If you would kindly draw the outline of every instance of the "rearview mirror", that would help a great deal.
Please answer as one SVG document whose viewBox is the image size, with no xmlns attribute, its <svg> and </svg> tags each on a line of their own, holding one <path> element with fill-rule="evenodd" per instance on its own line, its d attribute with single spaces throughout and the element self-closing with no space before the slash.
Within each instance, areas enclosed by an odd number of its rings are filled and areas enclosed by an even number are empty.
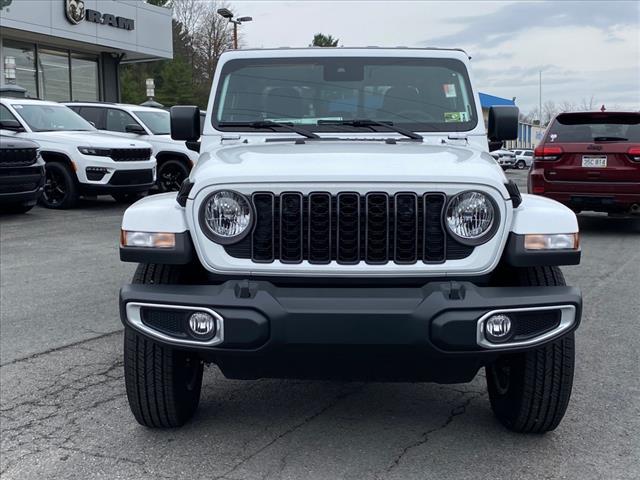
<svg viewBox="0 0 640 480">
<path fill-rule="evenodd" d="M 198 107 L 194 106 L 175 106 L 170 109 L 171 129 L 171 139 L 189 142 L 197 141 L 200 137 L 200 111 Z"/>
<path fill-rule="evenodd" d="M 21 124 L 16 120 L 1 120 L 0 123 L 0 129 L 11 130 L 9 131 L 19 132 L 23 132 L 25 131 Z"/>
<path fill-rule="evenodd" d="M 141 125 L 137 124 L 127 124 L 125 127 L 125 131 L 128 133 L 136 134 L 141 135 L 146 134 L 145 130 Z"/>
<path fill-rule="evenodd" d="M 506 140 L 512 140 L 517 139 L 518 133 L 519 110 L 518 107 L 512 106 L 494 106 L 489 108 L 488 121 L 488 137 L 489 141 L 494 142 Z"/>
</svg>

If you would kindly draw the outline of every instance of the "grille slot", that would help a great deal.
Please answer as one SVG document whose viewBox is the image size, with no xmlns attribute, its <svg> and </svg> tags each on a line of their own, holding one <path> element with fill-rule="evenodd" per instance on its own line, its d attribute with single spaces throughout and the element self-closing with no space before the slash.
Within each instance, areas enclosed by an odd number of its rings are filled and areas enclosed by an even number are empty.
<svg viewBox="0 0 640 480">
<path fill-rule="evenodd" d="M 332 258 L 332 244 L 331 240 L 332 236 L 332 199 L 330 193 L 313 193 L 309 195 L 308 202 L 309 207 L 308 212 L 308 233 L 309 245 L 308 260 L 312 263 L 317 263 L 321 264 L 330 262 Z"/>
<path fill-rule="evenodd" d="M 285 193 L 281 195 L 280 220 L 280 260 L 285 263 L 300 263 L 303 258 L 303 233 L 302 229 L 303 223 L 303 215 L 302 194 L 298 193 Z"/>
<path fill-rule="evenodd" d="M 387 194 L 383 193 L 369 193 L 366 197 L 366 232 L 365 236 L 366 246 L 366 262 L 373 264 L 384 264 L 388 262 L 389 248 L 389 199 Z"/>
<path fill-rule="evenodd" d="M 403 194 L 396 194 L 395 201 L 395 250 L 394 258 L 396 263 L 405 264 L 411 264 L 416 262 L 417 258 L 418 228 L 418 200 L 415 194 Z"/>
<path fill-rule="evenodd" d="M 424 251 L 423 260 L 428 263 L 440 263 L 446 261 L 446 244 L 445 231 L 442 224 L 442 217 L 446 199 L 444 194 L 435 193 L 433 194 L 426 194 L 423 199 L 424 203 Z"/>
<path fill-rule="evenodd" d="M 252 258 L 257 262 L 270 262 L 274 260 L 274 247 L 275 243 L 274 232 L 274 195 L 270 193 L 257 193 L 252 196 L 256 214 L 256 225 L 252 237 Z"/>
<path fill-rule="evenodd" d="M 251 196 L 257 219 L 252 235 L 235 244 L 224 246 L 226 253 L 233 257 L 253 260 L 257 263 L 268 263 L 278 260 L 284 263 L 299 263 L 305 260 L 313 264 L 325 264 L 335 261 L 340 264 L 351 265 L 363 262 L 382 265 L 391 262 L 399 264 L 413 264 L 419 261 L 436 264 L 468 257 L 473 252 L 474 247 L 462 245 L 445 232 L 442 217 L 447 198 L 444 193 L 430 192 L 420 196 L 410 192 L 404 192 L 391 196 L 383 192 L 371 192 L 365 195 L 351 192 L 343 192 L 334 196 L 327 192 L 314 192 L 304 197 L 300 192 L 285 192 L 278 196 L 268 192 L 258 192 Z"/>
</svg>

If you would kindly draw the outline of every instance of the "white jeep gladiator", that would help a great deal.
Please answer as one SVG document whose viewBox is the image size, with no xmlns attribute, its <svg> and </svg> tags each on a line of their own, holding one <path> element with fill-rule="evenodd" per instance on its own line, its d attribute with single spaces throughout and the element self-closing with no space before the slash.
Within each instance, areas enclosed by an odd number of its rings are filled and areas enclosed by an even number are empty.
<svg viewBox="0 0 640 480">
<path fill-rule="evenodd" d="M 565 413 L 572 388 L 574 364 L 574 332 L 581 318 L 580 290 L 565 285 L 559 266 L 580 263 L 577 219 L 571 210 L 549 199 L 519 193 L 489 154 L 489 146 L 517 136 L 517 107 L 492 108 L 485 128 L 477 91 L 473 87 L 468 56 L 458 49 L 254 49 L 223 54 L 217 66 L 197 164 L 179 191 L 146 198 L 129 207 L 122 221 L 120 259 L 140 264 L 131 283 L 120 292 L 120 314 L 125 327 L 124 361 L 127 397 L 137 422 L 150 427 L 178 426 L 190 419 L 199 403 L 204 363 L 215 363 L 227 378 L 250 379 L 265 377 L 394 381 L 470 382 L 484 367 L 492 410 L 504 425 L 517 432 L 544 432 L 556 428 Z M 200 116 L 197 107 L 177 106 L 171 111 L 172 138 L 192 142 L 200 137 Z"/>
</svg>

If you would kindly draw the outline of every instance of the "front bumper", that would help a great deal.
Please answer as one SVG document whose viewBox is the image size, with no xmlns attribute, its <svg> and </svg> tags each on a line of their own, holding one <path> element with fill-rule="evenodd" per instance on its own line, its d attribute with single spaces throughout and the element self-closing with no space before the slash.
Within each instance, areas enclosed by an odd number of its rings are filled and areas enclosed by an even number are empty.
<svg viewBox="0 0 640 480">
<path fill-rule="evenodd" d="M 152 188 L 155 184 L 155 172 L 153 168 L 117 170 L 112 175 L 107 183 L 80 183 L 82 193 L 96 195 L 119 193 L 130 193 L 145 192 Z"/>
<path fill-rule="evenodd" d="M 0 168 L 0 203 L 5 204 L 34 204 L 37 200 L 42 192 L 44 181 L 44 167 L 40 165 L 33 165 L 35 166 Z"/>
<path fill-rule="evenodd" d="M 581 293 L 574 287 L 479 287 L 469 282 L 432 282 L 420 288 L 345 288 L 279 287 L 264 281 L 231 280 L 219 285 L 126 285 L 120 292 L 120 309 L 122 322 L 161 343 L 198 351 L 204 358 L 218 364 L 226 375 L 233 378 L 286 377 L 320 378 L 342 376 L 357 378 L 430 380 L 445 383 L 470 381 L 480 367 L 492 362 L 501 354 L 531 349 L 567 334 L 577 328 L 581 314 Z M 182 338 L 161 332 L 143 321 L 142 308 L 165 310 L 174 307 L 210 310 L 221 316 L 217 340 L 208 344 L 191 338 Z M 558 311 L 558 325 L 521 340 L 516 337 L 502 345 L 487 343 L 484 333 L 484 322 L 488 314 L 506 312 L 517 322 L 520 309 L 531 311 Z"/>
</svg>

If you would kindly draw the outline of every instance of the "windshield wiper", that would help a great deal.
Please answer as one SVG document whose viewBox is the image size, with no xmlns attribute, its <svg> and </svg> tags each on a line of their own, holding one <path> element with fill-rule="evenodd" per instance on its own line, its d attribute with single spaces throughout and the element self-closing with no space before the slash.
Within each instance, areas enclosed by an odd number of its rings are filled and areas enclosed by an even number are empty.
<svg viewBox="0 0 640 480">
<path fill-rule="evenodd" d="M 602 141 L 628 141 L 628 139 L 623 137 L 609 136 L 601 136 L 600 137 L 596 137 L 592 140 L 595 142 Z"/>
<path fill-rule="evenodd" d="M 268 120 L 262 120 L 264 121 L 244 122 L 222 122 L 218 125 L 222 127 L 247 127 L 255 129 L 270 129 L 275 132 L 275 128 L 281 128 L 288 130 L 310 139 L 317 139 L 321 137 L 308 130 L 292 124 L 292 123 L 277 122 Z"/>
<path fill-rule="evenodd" d="M 389 121 L 378 121 L 370 119 L 354 119 L 350 120 L 318 120 L 318 125 L 345 125 L 349 126 L 370 128 L 374 126 L 379 126 L 387 128 L 415 140 L 423 140 L 422 136 L 412 131 L 393 125 L 393 122 Z"/>
</svg>

